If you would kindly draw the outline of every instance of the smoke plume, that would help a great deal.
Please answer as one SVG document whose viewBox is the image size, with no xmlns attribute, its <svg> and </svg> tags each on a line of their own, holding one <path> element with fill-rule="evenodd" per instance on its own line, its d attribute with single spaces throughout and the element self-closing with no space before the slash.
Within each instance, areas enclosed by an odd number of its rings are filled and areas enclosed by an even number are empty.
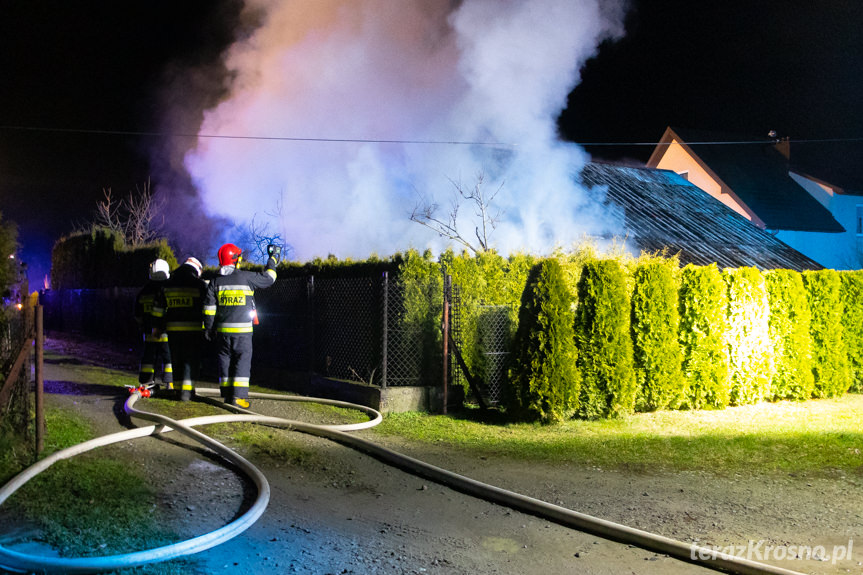
<svg viewBox="0 0 863 575">
<path fill-rule="evenodd" d="M 577 187 L 572 178 L 587 159 L 580 147 L 557 140 L 556 119 L 578 79 L 580 68 L 602 40 L 620 34 L 624 8 L 617 2 L 590 0 L 247 0 L 245 9 L 260 25 L 226 52 L 225 64 L 232 79 L 228 96 L 205 112 L 196 147 L 185 155 L 185 167 L 210 215 L 239 222 L 265 222 L 293 247 L 292 258 L 303 261 L 332 253 L 340 257 L 364 258 L 373 253 L 387 255 L 410 248 L 441 250 L 447 242 L 408 218 L 417 204 L 438 204 L 437 217 L 447 219 L 456 194 L 455 183 L 471 190 L 482 173 L 485 191 L 498 191 L 493 204 L 503 217 L 489 239 L 502 254 L 524 249 L 541 253 L 588 235 L 603 234 L 612 224 L 589 193 Z M 478 221 L 472 204 L 462 199 L 458 223 L 459 232 L 473 240 Z"/>
</svg>

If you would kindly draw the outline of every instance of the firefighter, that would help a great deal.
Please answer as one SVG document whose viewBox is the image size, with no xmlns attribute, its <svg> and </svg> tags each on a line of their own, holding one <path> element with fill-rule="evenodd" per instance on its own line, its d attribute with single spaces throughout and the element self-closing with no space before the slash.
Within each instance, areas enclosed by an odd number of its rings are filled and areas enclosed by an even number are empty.
<svg viewBox="0 0 863 575">
<path fill-rule="evenodd" d="M 205 335 L 208 340 L 215 340 L 215 347 L 218 359 L 218 371 L 221 395 L 226 403 L 244 408 L 249 408 L 249 383 L 251 366 L 253 325 L 257 320 L 254 298 L 254 289 L 270 287 L 275 281 L 280 248 L 273 245 L 268 246 L 268 259 L 265 271 L 255 272 L 239 269 L 242 258 L 242 251 L 236 245 L 229 243 L 218 249 L 219 275 L 210 281 L 204 300 L 204 311 Z"/>
<path fill-rule="evenodd" d="M 202 265 L 198 258 L 190 257 L 176 269 L 168 280 L 162 283 L 161 288 L 157 294 L 153 312 L 159 327 L 167 333 L 172 364 L 177 380 L 175 397 L 181 401 L 189 401 L 194 393 L 194 383 L 199 374 L 203 333 L 203 299 L 208 285 L 201 279 Z"/>
<path fill-rule="evenodd" d="M 144 339 L 144 347 L 139 374 L 139 383 L 148 385 L 155 384 L 157 368 L 161 373 L 161 380 L 167 389 L 173 389 L 172 367 L 167 335 L 160 327 L 152 314 L 156 296 L 162 285 L 170 276 L 168 263 L 162 259 L 157 259 L 149 265 L 149 280 L 136 296 L 134 316 L 142 331 Z"/>
</svg>

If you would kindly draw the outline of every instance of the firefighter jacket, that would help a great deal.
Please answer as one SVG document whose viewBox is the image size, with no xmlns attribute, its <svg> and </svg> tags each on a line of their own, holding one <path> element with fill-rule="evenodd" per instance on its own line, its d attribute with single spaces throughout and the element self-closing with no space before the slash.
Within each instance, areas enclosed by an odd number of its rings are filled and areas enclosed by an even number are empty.
<svg viewBox="0 0 863 575">
<path fill-rule="evenodd" d="M 204 317 L 205 329 L 209 332 L 213 331 L 225 334 L 251 334 L 256 316 L 254 289 L 270 287 L 276 280 L 275 259 L 269 258 L 265 271 L 257 272 L 236 269 L 232 266 L 223 266 L 220 270 L 220 275 L 210 281 L 204 300 Z"/>
<path fill-rule="evenodd" d="M 139 292 L 136 297 L 134 315 L 138 324 L 149 341 L 167 341 L 167 337 L 160 336 L 153 338 L 152 333 L 153 328 L 157 326 L 157 322 L 153 315 L 153 310 L 156 298 L 164 281 L 149 280 Z"/>
<path fill-rule="evenodd" d="M 207 288 L 207 284 L 197 276 L 195 269 L 191 265 L 185 264 L 176 269 L 168 280 L 162 282 L 161 288 L 156 295 L 153 313 L 157 327 L 166 332 L 201 332 L 203 328 L 203 301 Z"/>
</svg>

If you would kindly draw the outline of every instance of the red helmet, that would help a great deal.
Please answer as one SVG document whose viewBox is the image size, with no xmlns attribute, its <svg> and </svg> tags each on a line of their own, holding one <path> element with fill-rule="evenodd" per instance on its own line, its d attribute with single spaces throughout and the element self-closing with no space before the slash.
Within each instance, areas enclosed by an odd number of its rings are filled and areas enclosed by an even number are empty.
<svg viewBox="0 0 863 575">
<path fill-rule="evenodd" d="M 219 266 L 223 266 L 238 265 L 242 252 L 240 248 L 233 244 L 227 243 L 222 246 L 218 251 Z"/>
</svg>

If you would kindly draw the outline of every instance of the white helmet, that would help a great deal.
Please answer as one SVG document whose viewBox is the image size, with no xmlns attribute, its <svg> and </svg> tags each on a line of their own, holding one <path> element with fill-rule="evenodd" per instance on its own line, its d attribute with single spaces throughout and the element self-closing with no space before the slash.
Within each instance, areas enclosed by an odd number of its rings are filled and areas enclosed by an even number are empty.
<svg viewBox="0 0 863 575">
<path fill-rule="evenodd" d="M 150 264 L 149 273 L 149 279 L 156 281 L 161 281 L 166 280 L 170 277 L 169 266 L 165 260 L 161 259 L 157 259 Z"/>
<path fill-rule="evenodd" d="M 188 257 L 184 263 L 184 265 L 187 265 L 193 268 L 195 272 L 197 277 L 200 277 L 202 272 L 202 264 L 197 258 L 193 257 Z"/>
</svg>

